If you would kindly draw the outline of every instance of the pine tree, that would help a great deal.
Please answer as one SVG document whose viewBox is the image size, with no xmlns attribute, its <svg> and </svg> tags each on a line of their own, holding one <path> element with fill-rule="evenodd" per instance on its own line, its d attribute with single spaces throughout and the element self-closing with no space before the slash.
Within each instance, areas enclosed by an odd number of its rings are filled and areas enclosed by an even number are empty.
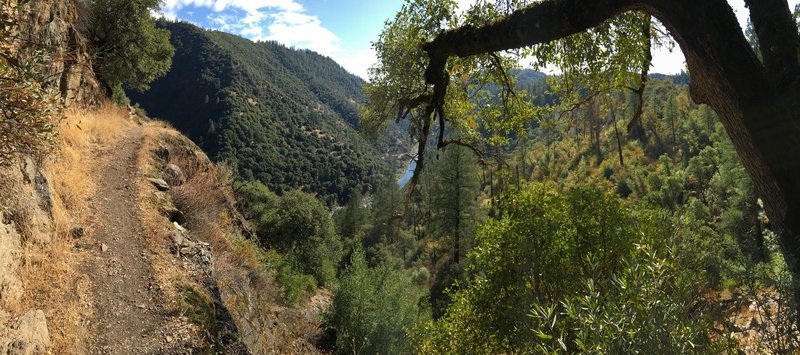
<svg viewBox="0 0 800 355">
<path fill-rule="evenodd" d="M 473 154 L 465 147 L 452 145 L 446 147 L 435 164 L 433 170 L 433 186 L 431 186 L 432 201 L 431 210 L 434 232 L 438 237 L 452 240 L 452 263 L 459 264 L 462 254 L 466 240 L 472 239 L 479 212 L 477 200 L 479 189 L 479 181 L 478 164 Z"/>
<path fill-rule="evenodd" d="M 477 161 L 473 153 L 463 146 L 450 145 L 446 147 L 432 164 L 430 194 L 430 206 L 432 237 L 439 240 L 438 244 L 443 246 L 451 252 L 438 256 L 434 255 L 433 266 L 435 280 L 431 287 L 430 300 L 433 318 L 441 317 L 450 302 L 450 295 L 445 291 L 464 278 L 462 258 L 474 237 L 475 228 L 481 218 L 477 199 L 480 185 Z"/>
</svg>

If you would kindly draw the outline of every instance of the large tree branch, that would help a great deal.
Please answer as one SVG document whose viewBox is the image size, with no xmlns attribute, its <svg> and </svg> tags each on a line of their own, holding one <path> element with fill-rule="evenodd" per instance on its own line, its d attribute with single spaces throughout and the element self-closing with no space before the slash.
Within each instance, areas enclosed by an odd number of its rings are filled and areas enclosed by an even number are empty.
<svg viewBox="0 0 800 355">
<path fill-rule="evenodd" d="M 458 139 L 448 139 L 440 142 L 440 149 L 448 145 L 456 145 L 464 147 L 470 150 L 478 159 L 478 161 L 481 166 L 487 166 L 486 158 L 486 154 L 478 148 L 471 144 Z"/>
<path fill-rule="evenodd" d="M 467 56 L 522 47 L 555 40 L 589 29 L 622 12 L 633 10 L 643 11 L 659 19 L 670 32 L 684 53 L 692 76 L 691 93 L 696 102 L 710 104 L 720 116 L 724 125 L 761 195 L 783 195 L 779 191 L 794 185 L 786 179 L 794 178 L 790 172 L 800 170 L 800 159 L 796 162 L 787 162 L 782 157 L 787 153 L 800 155 L 800 146 L 785 145 L 783 154 L 776 154 L 771 147 L 775 145 L 776 138 L 797 129 L 785 119 L 785 112 L 797 112 L 789 104 L 799 101 L 794 99 L 797 89 L 786 92 L 776 92 L 776 87 L 748 44 L 732 10 L 725 0 L 549 0 L 524 8 L 497 22 L 481 27 L 468 26 L 445 32 L 423 47 L 431 58 L 426 73 L 426 82 L 434 86 L 432 102 L 442 102 L 448 84 L 446 64 L 450 56 Z M 786 205 L 779 203 L 769 209 L 780 215 L 785 215 Z M 778 11 L 775 2 L 781 0 L 766 0 L 773 5 L 762 4 L 765 12 Z M 767 103 L 776 103 L 775 96 L 785 96 L 776 108 Z M 698 18 L 715 19 L 712 21 L 697 21 Z"/>
<path fill-rule="evenodd" d="M 528 46 L 555 40 L 589 29 L 622 12 L 636 10 L 648 13 L 659 19 L 670 32 L 683 50 L 692 76 L 691 93 L 696 102 L 710 104 L 722 118 L 728 132 L 736 143 L 737 148 L 754 180 L 770 181 L 771 169 L 782 169 L 778 162 L 763 163 L 773 158 L 759 148 L 761 141 L 752 134 L 767 137 L 779 134 L 776 130 L 781 125 L 771 121 L 781 116 L 765 117 L 755 111 L 771 101 L 776 92 L 764 69 L 749 46 L 730 7 L 724 0 L 550 0 L 516 11 L 505 19 L 483 27 L 467 26 L 446 32 L 423 46 L 431 59 L 425 74 L 427 83 L 434 85 L 433 100 L 442 100 L 448 83 L 446 79 L 446 63 L 450 56 L 467 56 Z M 698 18 L 713 18 L 715 21 L 697 21 Z"/>
<path fill-rule="evenodd" d="M 399 99 L 396 105 L 397 112 L 395 121 L 398 122 L 407 116 L 415 108 L 431 100 L 430 94 L 422 94 L 410 99 Z"/>
<path fill-rule="evenodd" d="M 468 26 L 445 32 L 423 46 L 431 60 L 426 72 L 426 82 L 435 85 L 444 69 L 448 58 L 452 56 L 464 57 L 479 54 L 512 49 L 548 42 L 581 32 L 596 26 L 615 15 L 634 8 L 642 1 L 628 0 L 549 0 L 516 11 L 501 21 L 479 28 Z"/>
</svg>

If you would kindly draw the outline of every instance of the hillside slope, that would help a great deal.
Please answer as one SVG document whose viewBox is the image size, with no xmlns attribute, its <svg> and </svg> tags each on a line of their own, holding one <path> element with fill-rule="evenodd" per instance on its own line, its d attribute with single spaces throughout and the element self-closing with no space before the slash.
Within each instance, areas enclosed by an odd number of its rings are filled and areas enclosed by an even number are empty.
<svg viewBox="0 0 800 355">
<path fill-rule="evenodd" d="M 376 148 L 356 133 L 362 81 L 328 58 L 307 50 L 294 50 L 272 42 L 257 43 L 226 33 L 204 30 L 190 24 L 163 22 L 159 24 L 172 32 L 171 41 L 176 49 L 172 70 L 165 76 L 155 81 L 146 93 L 128 92 L 129 96 L 152 116 L 167 120 L 197 143 L 213 160 L 227 162 L 243 180 L 260 180 L 279 193 L 292 188 L 300 188 L 314 192 L 327 203 L 343 202 L 352 189 L 358 187 L 367 190 L 374 186 L 378 176 L 388 173 L 388 165 Z"/>
<path fill-rule="evenodd" d="M 0 292 L 0 353 L 80 354 L 151 353 L 168 354 L 201 353 L 261 354 L 266 353 L 315 353 L 320 336 L 319 315 L 329 302 L 326 290 L 303 299 L 297 307 L 286 307 L 266 251 L 246 237 L 248 228 L 236 209 L 228 178 L 191 141 L 162 122 L 143 119 L 111 105 L 90 110 L 71 109 L 59 127 L 59 136 L 53 151 L 41 163 L 24 156 L 15 165 L 0 167 Z M 163 179 L 168 188 L 151 183 L 151 179 Z"/>
</svg>

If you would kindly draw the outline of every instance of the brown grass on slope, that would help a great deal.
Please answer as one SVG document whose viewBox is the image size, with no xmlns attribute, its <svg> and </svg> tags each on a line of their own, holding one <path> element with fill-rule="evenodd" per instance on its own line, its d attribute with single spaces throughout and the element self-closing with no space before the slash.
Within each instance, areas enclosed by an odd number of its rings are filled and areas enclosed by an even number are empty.
<svg viewBox="0 0 800 355">
<path fill-rule="evenodd" d="M 190 238 L 211 244 L 213 252 L 213 276 L 209 279 L 185 277 L 185 267 L 177 267 L 169 256 L 161 260 L 162 282 L 175 297 L 179 297 L 180 285 L 175 282 L 175 274 L 184 273 L 181 282 L 197 289 L 205 288 L 205 292 L 218 292 L 226 311 L 233 320 L 241 339 L 252 353 L 313 353 L 317 351 L 312 344 L 319 334 L 318 309 L 293 309 L 278 305 L 281 291 L 275 284 L 268 254 L 255 243 L 242 235 L 246 224 L 236 210 L 230 179 L 230 173 L 214 164 L 188 139 L 162 123 L 154 122 L 146 126 L 140 166 L 146 167 L 142 174 L 159 178 L 166 164 L 175 164 L 183 170 L 188 180 L 180 186 L 173 186 L 165 197 L 153 192 L 141 194 L 141 212 L 154 249 L 168 250 L 170 232 L 174 228 L 165 217 L 153 214 L 166 204 L 176 207 L 185 214 Z M 159 158 L 155 152 L 169 150 L 169 159 Z"/>
<path fill-rule="evenodd" d="M 44 309 L 52 342 L 51 352 L 60 354 L 81 353 L 83 348 L 82 340 L 86 338 L 84 320 L 91 308 L 88 297 L 90 286 L 87 280 L 79 275 L 75 268 L 77 255 L 73 248 L 75 236 L 81 234 L 77 229 L 87 225 L 88 200 L 93 191 L 95 182 L 89 172 L 92 164 L 97 164 L 99 158 L 94 157 L 97 149 L 113 145 L 125 127 L 135 124 L 124 109 L 108 104 L 95 109 L 74 108 L 67 110 L 65 119 L 58 126 L 55 147 L 41 165 L 42 175 L 48 180 L 52 197 L 52 224 L 49 230 L 38 230 L 49 235 L 45 238 L 49 243 L 25 243 L 21 271 L 21 278 L 24 285 L 24 294 L 17 309 Z"/>
</svg>

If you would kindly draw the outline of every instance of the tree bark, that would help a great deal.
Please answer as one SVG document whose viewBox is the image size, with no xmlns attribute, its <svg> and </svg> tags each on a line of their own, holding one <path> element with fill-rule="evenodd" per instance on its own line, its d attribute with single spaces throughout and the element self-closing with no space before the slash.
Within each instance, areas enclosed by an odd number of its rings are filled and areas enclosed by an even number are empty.
<svg viewBox="0 0 800 355">
<path fill-rule="evenodd" d="M 762 64 L 747 42 L 730 6 L 723 0 L 549 0 L 518 10 L 503 20 L 481 27 L 467 26 L 443 33 L 423 47 L 431 58 L 426 73 L 426 81 L 434 86 L 434 95 L 443 99 L 447 84 L 446 62 L 450 56 L 467 56 L 528 46 L 555 40 L 589 29 L 616 15 L 628 11 L 642 11 L 656 17 L 665 25 L 684 53 L 691 75 L 690 92 L 694 102 L 707 104 L 717 112 L 723 125 L 752 180 L 757 193 L 763 201 L 772 229 L 779 234 L 781 247 L 788 266 L 794 277 L 796 304 L 800 310 L 800 100 L 798 52 L 800 41 L 785 0 L 747 0 L 764 59 Z"/>
<path fill-rule="evenodd" d="M 644 99 L 643 97 L 645 88 L 648 78 L 650 63 L 652 60 L 652 49 L 651 26 L 650 19 L 648 16 L 648 22 L 643 24 L 642 31 L 645 35 L 647 39 L 645 50 L 646 63 L 642 66 L 639 79 L 639 85 L 634 91 L 637 98 L 636 107 L 632 118 L 627 127 L 628 137 L 636 139 L 642 139 L 644 130 L 641 123 L 641 118 L 643 113 Z"/>
<path fill-rule="evenodd" d="M 611 116 L 614 127 L 614 131 L 616 139 L 618 151 L 618 156 L 621 167 L 625 167 L 622 147 L 620 134 L 618 130 L 617 123 L 616 111 L 613 106 L 613 104 L 610 105 L 611 111 Z"/>
</svg>

